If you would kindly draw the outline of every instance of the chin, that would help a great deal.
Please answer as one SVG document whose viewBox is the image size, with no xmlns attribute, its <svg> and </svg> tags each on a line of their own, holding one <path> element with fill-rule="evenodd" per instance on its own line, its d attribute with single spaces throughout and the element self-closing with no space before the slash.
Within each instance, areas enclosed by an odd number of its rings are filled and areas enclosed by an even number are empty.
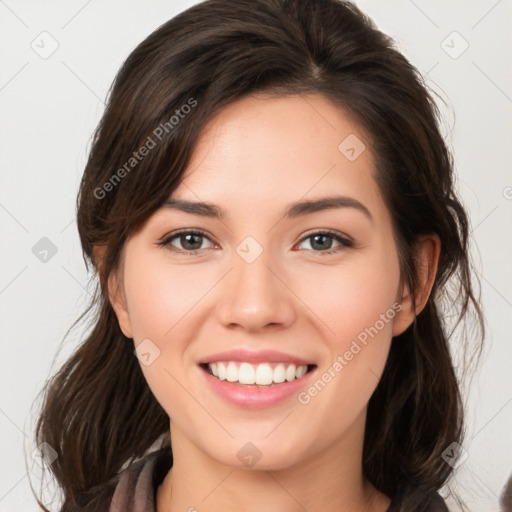
<svg viewBox="0 0 512 512">
<path fill-rule="evenodd" d="M 218 451 L 209 454 L 212 458 L 225 465 L 234 468 L 238 470 L 243 469 L 255 471 L 279 471 L 288 469 L 296 464 L 300 463 L 304 457 L 304 451 L 297 448 L 296 442 L 293 447 L 290 443 L 285 444 L 280 440 L 276 440 L 270 441 L 263 438 L 250 441 L 240 441 L 238 437 L 236 440 L 231 440 L 229 444 L 224 443 L 218 446 Z M 251 439 L 248 435 L 245 439 Z"/>
</svg>

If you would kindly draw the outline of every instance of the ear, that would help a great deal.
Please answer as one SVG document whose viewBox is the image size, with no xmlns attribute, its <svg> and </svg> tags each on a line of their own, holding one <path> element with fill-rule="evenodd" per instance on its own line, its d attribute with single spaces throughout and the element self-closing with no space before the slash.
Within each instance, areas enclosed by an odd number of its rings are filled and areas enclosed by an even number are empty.
<svg viewBox="0 0 512 512">
<path fill-rule="evenodd" d="M 398 298 L 402 308 L 395 318 L 393 325 L 393 337 L 401 334 L 411 325 L 418 314 L 422 311 L 426 304 L 430 295 L 436 276 L 441 246 L 439 237 L 435 234 L 429 234 L 421 237 L 417 243 L 416 268 L 418 275 L 418 288 L 416 296 L 416 303 L 414 308 L 411 292 L 408 285 L 405 285 L 401 299 Z"/>
<path fill-rule="evenodd" d="M 121 261 L 119 270 L 113 271 L 108 277 L 107 284 L 109 300 L 116 314 L 120 328 L 124 335 L 128 338 L 133 338 L 133 333 L 128 311 L 126 302 L 126 298 L 122 281 L 117 274 L 122 272 L 123 262 Z M 102 267 L 105 250 L 105 246 L 94 246 L 93 251 L 96 266 L 99 270 Z"/>
</svg>

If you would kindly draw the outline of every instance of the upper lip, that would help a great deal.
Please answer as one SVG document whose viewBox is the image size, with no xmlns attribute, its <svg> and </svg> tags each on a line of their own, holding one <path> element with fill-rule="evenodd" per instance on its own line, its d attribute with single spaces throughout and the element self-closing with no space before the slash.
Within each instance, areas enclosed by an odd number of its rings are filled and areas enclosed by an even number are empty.
<svg viewBox="0 0 512 512">
<path fill-rule="evenodd" d="M 254 363 L 275 362 L 291 363 L 298 365 L 310 365 L 315 363 L 294 355 L 279 351 L 271 350 L 263 350 L 253 351 L 241 348 L 215 353 L 200 359 L 199 364 L 203 364 L 212 363 L 220 361 L 230 361 Z"/>
</svg>

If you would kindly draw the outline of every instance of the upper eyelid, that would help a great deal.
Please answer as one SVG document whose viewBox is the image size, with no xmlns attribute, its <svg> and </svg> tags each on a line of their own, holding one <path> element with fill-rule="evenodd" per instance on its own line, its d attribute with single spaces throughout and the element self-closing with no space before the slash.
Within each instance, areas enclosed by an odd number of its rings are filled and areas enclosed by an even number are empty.
<svg viewBox="0 0 512 512">
<path fill-rule="evenodd" d="M 160 238 L 161 241 L 165 241 L 179 236 L 180 235 L 192 233 L 195 234 L 199 234 L 213 241 L 214 241 L 212 236 L 204 230 L 197 228 L 184 228 L 176 231 L 173 231 L 164 235 L 164 236 Z"/>
<path fill-rule="evenodd" d="M 335 239 L 338 238 L 343 240 L 351 244 L 355 243 L 351 237 L 339 231 L 328 228 L 317 228 L 307 232 L 303 235 L 301 237 L 297 243 L 301 243 L 315 235 L 323 234 Z M 183 228 L 165 235 L 160 240 L 161 244 L 167 243 L 183 234 L 193 233 L 194 234 L 198 234 L 208 239 L 213 243 L 217 243 L 214 238 L 201 228 Z M 191 251 L 181 250 L 185 252 L 189 252 Z M 201 250 L 200 248 L 195 250 Z"/>
<path fill-rule="evenodd" d="M 162 246 L 166 245 L 170 245 L 170 241 L 175 239 L 184 234 L 190 234 L 188 233 L 198 234 L 208 239 L 213 243 L 217 243 L 207 232 L 199 228 L 185 228 L 166 234 L 163 237 L 162 236 L 156 244 Z M 183 249 L 177 249 L 178 251 L 187 252 L 195 252 L 193 251 L 187 251 Z M 199 248 L 194 251 L 200 250 Z"/>
</svg>

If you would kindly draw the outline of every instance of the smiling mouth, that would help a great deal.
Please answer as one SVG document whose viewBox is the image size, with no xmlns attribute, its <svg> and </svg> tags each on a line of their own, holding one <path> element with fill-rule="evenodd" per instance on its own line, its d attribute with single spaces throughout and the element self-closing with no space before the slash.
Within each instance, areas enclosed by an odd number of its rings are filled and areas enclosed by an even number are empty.
<svg viewBox="0 0 512 512">
<path fill-rule="evenodd" d="M 232 361 L 219 361 L 214 363 L 204 363 L 200 364 L 201 368 L 212 376 L 220 380 L 224 380 L 240 386 L 249 387 L 270 387 L 300 379 L 315 369 L 316 365 L 312 364 L 306 365 L 297 365 L 293 363 L 264 363 L 254 364 L 246 362 Z"/>
</svg>

